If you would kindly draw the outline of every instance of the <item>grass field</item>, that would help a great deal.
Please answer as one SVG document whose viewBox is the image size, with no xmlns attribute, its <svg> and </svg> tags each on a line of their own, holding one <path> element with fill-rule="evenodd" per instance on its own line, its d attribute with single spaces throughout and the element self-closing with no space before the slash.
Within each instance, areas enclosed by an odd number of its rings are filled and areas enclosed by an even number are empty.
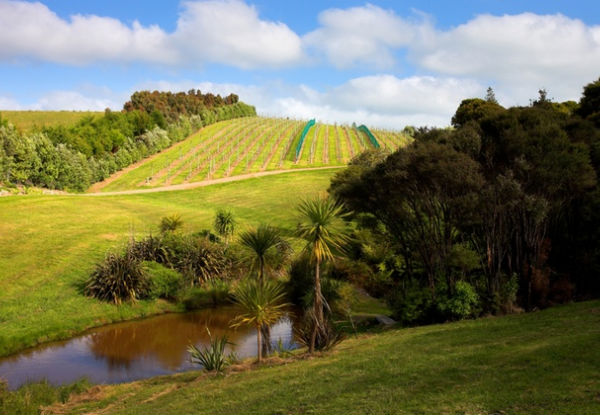
<svg viewBox="0 0 600 415">
<path fill-rule="evenodd" d="M 299 157 L 296 159 L 295 153 L 305 122 L 273 118 L 251 117 L 224 121 L 205 127 L 185 140 L 123 172 L 117 173 L 104 183 L 97 184 L 92 187 L 92 191 L 120 191 L 141 188 L 159 187 L 174 184 L 182 184 L 270 170 L 343 165 L 360 152 L 373 146 L 364 134 L 346 126 L 334 126 L 318 123 L 310 128 L 303 143 Z M 393 150 L 407 141 L 399 132 L 386 132 L 381 134 L 381 146 Z"/>
<path fill-rule="evenodd" d="M 221 376 L 199 376 L 198 372 L 155 378 L 133 383 L 95 388 L 65 404 L 50 408 L 48 413 L 161 414 L 259 414 L 402 414 L 427 413 L 460 414 L 596 414 L 600 412 L 600 354 L 597 349 L 600 332 L 600 302 L 596 301 L 555 307 L 541 312 L 405 329 L 393 329 L 379 334 L 361 335 L 344 341 L 334 351 L 317 358 L 292 361 Z"/>
<path fill-rule="evenodd" d="M 113 306 L 83 296 L 78 287 L 109 248 L 120 247 L 132 233 L 141 236 L 157 231 L 161 217 L 172 214 L 180 214 L 188 231 L 211 228 L 216 210 L 220 208 L 232 209 L 240 228 L 265 221 L 281 228 L 289 235 L 296 224 L 295 208 L 300 197 L 326 191 L 335 169 L 321 171 L 298 172 L 214 185 L 193 190 L 118 196 L 20 196 L 0 198 L 0 356 L 42 341 L 67 337 L 86 328 L 118 320 L 134 318 L 173 309 L 171 304 L 160 302 L 139 302 L 133 305 Z"/>
<path fill-rule="evenodd" d="M 0 109 L 0 115 L 2 119 L 6 119 L 18 129 L 24 132 L 30 131 L 36 127 L 63 125 L 70 125 L 74 124 L 81 119 L 88 116 L 101 116 L 104 112 L 78 111 L 6 111 Z"/>
</svg>

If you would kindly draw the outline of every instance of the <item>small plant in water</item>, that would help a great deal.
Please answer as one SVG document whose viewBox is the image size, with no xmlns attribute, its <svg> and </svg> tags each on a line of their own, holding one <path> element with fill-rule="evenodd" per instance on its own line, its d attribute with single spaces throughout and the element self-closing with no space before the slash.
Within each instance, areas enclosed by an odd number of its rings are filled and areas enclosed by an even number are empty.
<svg viewBox="0 0 600 415">
<path fill-rule="evenodd" d="M 222 372 L 226 366 L 236 361 L 237 359 L 234 353 L 227 355 L 225 353 L 225 348 L 228 344 L 233 346 L 233 343 L 229 342 L 227 336 L 217 336 L 213 339 L 210 330 L 206 327 L 210 340 L 210 346 L 200 349 L 194 345 L 190 345 L 188 348 L 188 352 L 190 353 L 192 362 L 202 365 L 206 371 L 214 371 L 218 373 Z"/>
</svg>

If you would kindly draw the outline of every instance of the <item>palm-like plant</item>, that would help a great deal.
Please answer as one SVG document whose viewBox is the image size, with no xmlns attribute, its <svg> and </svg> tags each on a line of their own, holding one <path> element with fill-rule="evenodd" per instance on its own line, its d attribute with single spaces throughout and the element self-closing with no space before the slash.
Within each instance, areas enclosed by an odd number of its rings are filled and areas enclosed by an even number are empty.
<svg viewBox="0 0 600 415">
<path fill-rule="evenodd" d="M 269 225 L 261 224 L 256 228 L 245 231 L 239 236 L 240 244 L 249 252 L 252 263 L 252 268 L 257 270 L 259 281 L 264 281 L 265 277 L 265 269 L 271 267 L 276 268 L 281 265 L 288 256 L 290 251 L 290 245 L 283 239 L 279 230 Z"/>
<path fill-rule="evenodd" d="M 262 282 L 253 280 L 249 280 L 244 283 L 239 285 L 234 294 L 234 302 L 242 307 L 244 312 L 236 317 L 232 323 L 232 327 L 237 327 L 245 324 L 249 324 L 255 326 L 257 333 L 257 351 L 258 361 L 261 362 L 262 358 L 262 339 L 261 337 L 262 327 L 272 325 L 285 315 L 285 308 L 289 305 L 284 302 L 285 298 L 285 291 L 280 283 L 271 280 Z"/>
<path fill-rule="evenodd" d="M 225 239 L 227 245 L 229 244 L 229 239 L 233 234 L 235 227 L 235 220 L 232 211 L 219 210 L 215 217 L 214 224 L 214 228 L 217 233 L 218 234 Z"/>
<path fill-rule="evenodd" d="M 302 215 L 303 221 L 298 225 L 297 235 L 307 241 L 305 248 L 315 263 L 315 277 L 313 306 L 315 322 L 309 350 L 311 354 L 314 350 L 317 331 L 324 327 L 323 304 L 323 298 L 321 290 L 320 273 L 321 262 L 332 260 L 336 251 L 343 251 L 348 238 L 339 225 L 340 219 L 346 216 L 343 205 L 329 198 L 318 197 L 313 199 L 307 199 L 301 202 L 298 208 Z"/>
</svg>

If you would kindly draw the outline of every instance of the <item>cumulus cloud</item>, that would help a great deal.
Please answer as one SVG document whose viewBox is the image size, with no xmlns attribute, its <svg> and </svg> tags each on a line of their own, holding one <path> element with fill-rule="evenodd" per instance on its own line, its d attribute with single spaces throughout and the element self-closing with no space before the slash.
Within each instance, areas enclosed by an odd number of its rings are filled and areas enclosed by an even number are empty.
<svg viewBox="0 0 600 415">
<path fill-rule="evenodd" d="M 503 16 L 481 15 L 460 26 L 447 31 L 440 31 L 427 38 L 423 38 L 411 48 L 411 55 L 419 65 L 435 73 L 495 80 L 501 87 L 509 90 L 504 92 L 516 100 L 523 99 L 524 92 L 531 98 L 531 91 L 523 88 L 533 89 L 545 87 L 559 99 L 578 99 L 582 84 L 597 78 L 600 65 L 600 26 L 588 26 L 579 20 L 560 15 L 538 15 L 530 13 Z"/>
<path fill-rule="evenodd" d="M 91 15 L 75 15 L 66 20 L 59 17 L 44 4 L 9 0 L 0 0 L 0 60 L 32 59 L 66 64 L 83 65 L 99 61 L 128 62 L 145 62 L 174 65 L 196 65 L 208 62 L 216 62 L 244 68 L 250 68 L 262 66 L 277 67 L 296 63 L 302 56 L 301 39 L 283 23 L 261 20 L 255 8 L 239 0 L 224 0 L 185 2 L 174 32 L 168 33 L 156 25 L 144 26 L 136 21 L 129 26 L 114 18 Z"/>
<path fill-rule="evenodd" d="M 106 17 L 73 15 L 68 22 L 60 18 L 43 4 L 18 1 L 0 1 L 0 59 L 7 60 L 23 58 L 31 58 L 46 61 L 78 65 L 90 63 L 95 61 L 112 60 L 127 62 L 140 60 L 161 63 L 167 63 L 176 61 L 176 53 L 167 47 L 167 35 L 157 26 L 144 27 L 137 22 L 128 27 L 116 19 Z"/>
<path fill-rule="evenodd" d="M 205 59 L 215 62 L 233 65 L 243 68 L 251 68 L 263 66 L 278 67 L 299 62 L 302 57 L 301 41 L 297 34 L 282 23 L 261 20 L 255 8 L 237 0 L 188 2 L 183 4 L 183 10 L 177 23 L 177 28 L 171 39 L 180 50 L 187 52 L 191 58 L 201 61 Z"/>
<path fill-rule="evenodd" d="M 276 116 L 305 119 L 313 118 L 330 123 L 363 123 L 373 126 L 400 129 L 407 125 L 447 126 L 458 105 L 462 99 L 483 94 L 486 88 L 477 82 L 452 78 L 437 78 L 429 76 L 401 78 L 391 75 L 376 75 L 356 78 L 335 87 L 321 91 L 302 85 L 290 85 L 280 82 L 271 82 L 261 85 L 248 85 L 185 81 L 181 82 L 172 82 L 164 81 L 145 83 L 138 86 L 143 89 L 172 91 L 179 90 L 199 89 L 204 92 L 218 93 L 222 95 L 235 91 L 243 101 L 254 104 L 261 115 Z"/>
<path fill-rule="evenodd" d="M 324 55 L 335 66 L 342 68 L 348 67 L 358 63 L 379 67 L 391 67 L 395 61 L 392 50 L 408 46 L 418 32 L 416 24 L 398 16 L 391 10 L 385 10 L 379 7 L 369 4 L 363 7 L 357 7 L 346 9 L 329 9 L 320 13 L 318 17 L 320 27 L 304 36 L 303 40 L 306 46 Z"/>
</svg>

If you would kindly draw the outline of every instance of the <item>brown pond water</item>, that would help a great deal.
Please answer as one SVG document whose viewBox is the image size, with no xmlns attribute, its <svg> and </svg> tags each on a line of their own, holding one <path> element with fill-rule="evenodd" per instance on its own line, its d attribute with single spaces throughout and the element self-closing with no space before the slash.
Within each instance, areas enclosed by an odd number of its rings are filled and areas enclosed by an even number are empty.
<svg viewBox="0 0 600 415">
<path fill-rule="evenodd" d="M 130 322 L 120 323 L 93 329 L 79 336 L 63 341 L 47 343 L 0 359 L 0 378 L 7 380 L 10 389 L 14 389 L 27 382 L 45 379 L 56 385 L 72 382 L 85 377 L 94 383 L 117 383 L 202 368 L 191 362 L 186 348 L 191 344 L 202 347 L 209 344 L 208 327 L 213 337 L 226 335 L 234 345 L 228 347 L 227 353 L 232 351 L 241 358 L 256 356 L 256 331 L 250 327 L 244 327 L 233 330 L 229 326 L 230 322 L 237 314 L 235 307 L 220 307 L 190 313 L 168 314 Z M 280 338 L 285 347 L 295 347 L 292 331 L 292 322 L 286 317 L 271 328 L 271 340 L 275 345 Z"/>
</svg>

